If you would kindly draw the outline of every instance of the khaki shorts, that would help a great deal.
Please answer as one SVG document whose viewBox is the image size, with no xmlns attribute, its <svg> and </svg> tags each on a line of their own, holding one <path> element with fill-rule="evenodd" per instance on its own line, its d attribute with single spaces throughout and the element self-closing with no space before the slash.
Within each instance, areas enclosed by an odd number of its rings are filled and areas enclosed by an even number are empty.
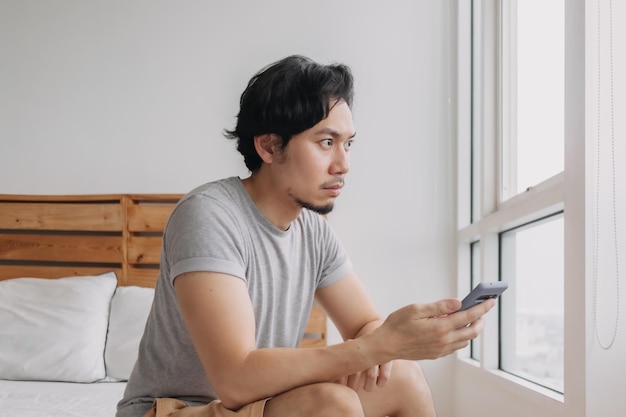
<svg viewBox="0 0 626 417">
<path fill-rule="evenodd" d="M 182 401 L 171 398 L 160 398 L 155 400 L 151 410 L 146 413 L 143 417 L 263 417 L 264 408 L 267 400 L 261 400 L 247 405 L 236 411 L 232 411 L 224 407 L 220 400 L 216 400 L 206 405 L 198 406 L 188 406 Z"/>
</svg>

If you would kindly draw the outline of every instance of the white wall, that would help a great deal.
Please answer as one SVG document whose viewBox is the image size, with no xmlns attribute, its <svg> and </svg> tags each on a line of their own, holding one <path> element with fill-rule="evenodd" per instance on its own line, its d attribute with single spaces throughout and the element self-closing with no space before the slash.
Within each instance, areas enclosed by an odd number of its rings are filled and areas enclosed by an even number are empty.
<svg viewBox="0 0 626 417">
<path fill-rule="evenodd" d="M 232 144 L 221 136 L 222 129 L 232 127 L 240 94 L 251 75 L 267 63 L 296 52 L 325 62 L 340 61 L 352 66 L 357 83 L 354 112 L 359 139 L 352 152 L 352 171 L 336 211 L 331 217 L 367 287 L 384 314 L 406 303 L 427 301 L 454 295 L 454 158 L 450 96 L 451 32 L 455 30 L 454 2 L 421 0 L 296 2 L 287 0 L 209 1 L 122 0 L 91 2 L 76 0 L 0 0 L 0 193 L 60 194 L 184 192 L 201 183 L 229 175 L 247 175 L 242 161 Z M 450 416 L 451 361 L 447 359 L 424 363 L 442 417 Z"/>
</svg>

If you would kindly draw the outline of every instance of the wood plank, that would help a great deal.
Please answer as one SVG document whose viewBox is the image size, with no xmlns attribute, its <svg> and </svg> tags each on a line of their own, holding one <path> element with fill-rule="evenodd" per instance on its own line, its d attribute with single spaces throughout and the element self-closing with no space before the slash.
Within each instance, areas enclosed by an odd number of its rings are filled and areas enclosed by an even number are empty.
<svg viewBox="0 0 626 417">
<path fill-rule="evenodd" d="M 325 339 L 315 339 L 303 338 L 299 346 L 301 348 L 307 348 L 322 347 L 326 346 L 327 342 Z"/>
<path fill-rule="evenodd" d="M 88 267 L 66 266 L 13 265 L 0 265 L 0 280 L 24 277 L 44 278 L 53 279 L 74 276 L 97 275 L 111 271 L 115 272 L 119 279 L 121 272 L 121 268 L 101 267 Z"/>
<path fill-rule="evenodd" d="M 127 277 L 124 285 L 133 285 L 143 287 L 153 288 L 155 287 L 159 271 L 157 268 L 153 269 L 141 268 L 129 268 Z"/>
<path fill-rule="evenodd" d="M 91 204 L 69 203 L 30 203 L 0 202 L 0 229 L 17 230 L 52 230 L 75 231 L 121 231 L 124 227 L 121 206 L 117 204 L 95 203 Z"/>
<path fill-rule="evenodd" d="M 165 203 L 175 205 L 185 194 L 130 194 L 126 196 L 128 196 L 135 204 L 150 203 Z"/>
<path fill-rule="evenodd" d="M 162 238 L 158 236 L 138 236 L 130 235 L 128 241 L 128 252 L 127 259 L 129 264 L 159 264 L 160 260 Z"/>
<path fill-rule="evenodd" d="M 0 202 L 32 202 L 36 203 L 57 202 L 108 202 L 113 204 L 117 203 L 121 200 L 122 196 L 121 194 L 105 194 L 83 195 L 39 195 L 17 194 L 0 194 Z M 152 194 L 147 196 L 152 197 Z"/>
<path fill-rule="evenodd" d="M 310 333 L 315 334 L 320 333 L 325 335 L 327 331 L 327 321 L 325 312 L 319 305 L 314 305 L 311 312 L 308 323 L 306 328 L 305 333 Z"/>
<path fill-rule="evenodd" d="M 319 305 L 314 305 L 310 314 L 304 336 L 299 347 L 315 347 L 326 346 L 327 342 L 327 319 L 325 311 Z"/>
<path fill-rule="evenodd" d="M 0 259 L 4 260 L 25 261 L 40 261 L 86 263 L 122 263 L 121 236 L 60 235 L 40 234 L 5 234 L 0 236 Z"/>
<path fill-rule="evenodd" d="M 131 232 L 163 232 L 165 226 L 170 214 L 174 207 L 173 205 L 168 205 L 156 204 L 154 205 L 130 205 L 128 208 L 128 227 Z"/>
</svg>

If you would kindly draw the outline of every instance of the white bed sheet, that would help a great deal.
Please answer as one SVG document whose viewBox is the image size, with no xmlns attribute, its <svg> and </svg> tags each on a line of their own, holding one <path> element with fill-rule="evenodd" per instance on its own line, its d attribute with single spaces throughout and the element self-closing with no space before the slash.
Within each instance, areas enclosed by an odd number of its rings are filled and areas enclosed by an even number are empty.
<svg viewBox="0 0 626 417">
<path fill-rule="evenodd" d="M 14 381 L 0 380 L 0 417 L 114 417 L 117 404 L 122 397 L 126 383 L 122 382 L 108 382 L 85 384 L 75 383 L 25 381 Z"/>
</svg>

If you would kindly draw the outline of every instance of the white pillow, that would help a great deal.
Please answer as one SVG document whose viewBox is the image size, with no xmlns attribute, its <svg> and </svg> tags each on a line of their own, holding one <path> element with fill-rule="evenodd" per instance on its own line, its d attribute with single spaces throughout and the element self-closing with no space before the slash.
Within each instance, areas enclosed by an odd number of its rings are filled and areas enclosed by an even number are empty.
<svg viewBox="0 0 626 417">
<path fill-rule="evenodd" d="M 118 281 L 114 272 L 99 275 L 56 279 L 22 278 L 0 281 L 0 379 L 81 382 L 92 382 L 105 377 L 104 351 L 110 303 Z"/>
<path fill-rule="evenodd" d="M 151 308 L 155 289 L 132 286 L 122 286 L 117 288 L 112 300 L 107 339 L 105 350 L 105 359 L 107 379 L 127 380 L 137 359 L 139 343 L 142 337 L 148 316 Z"/>
</svg>

